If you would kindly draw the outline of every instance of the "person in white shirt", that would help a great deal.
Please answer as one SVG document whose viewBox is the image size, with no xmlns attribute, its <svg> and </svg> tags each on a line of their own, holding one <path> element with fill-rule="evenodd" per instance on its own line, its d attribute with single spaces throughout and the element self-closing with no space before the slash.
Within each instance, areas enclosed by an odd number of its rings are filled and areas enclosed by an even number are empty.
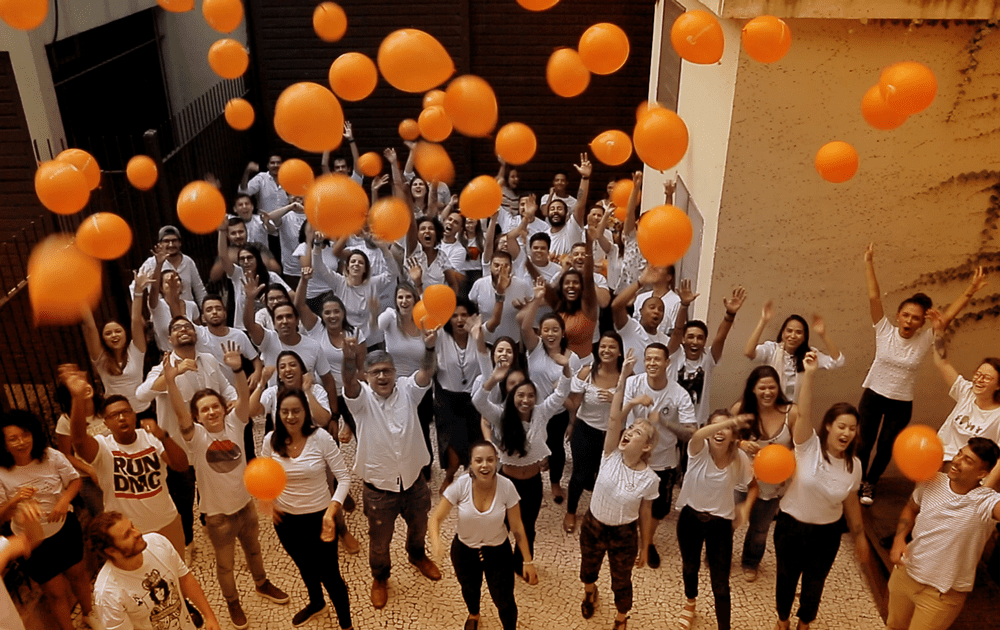
<svg viewBox="0 0 1000 630">
<path fill-rule="evenodd" d="M 531 299 L 533 294 L 531 286 L 527 281 L 512 274 L 512 260 L 509 253 L 498 249 L 490 254 L 490 276 L 481 278 L 474 283 L 469 294 L 469 299 L 477 304 L 478 310 L 483 315 L 487 342 L 494 343 L 501 337 L 517 338 L 520 334 L 516 316 L 521 307 Z"/>
<path fill-rule="evenodd" d="M 233 410 L 226 414 L 227 403 L 216 390 L 201 389 L 187 402 L 175 383 L 180 371 L 166 358 L 163 363 L 163 373 L 166 380 L 170 402 L 178 419 L 179 429 L 199 480 L 199 510 L 205 516 L 208 535 L 215 552 L 217 577 L 234 627 L 243 630 L 249 625 L 241 605 L 234 576 L 235 542 L 239 539 L 258 593 L 267 599 L 283 604 L 289 601 L 289 596 L 269 582 L 264 568 L 258 534 L 259 524 L 256 509 L 243 481 L 246 459 L 240 448 L 245 425 L 249 419 L 249 387 L 239 348 L 235 342 L 228 342 L 223 363 L 233 372 L 236 383 L 237 396 Z"/>
<path fill-rule="evenodd" d="M 528 250 L 529 254 L 524 261 L 524 272 L 531 276 L 533 280 L 540 277 L 549 285 L 555 285 L 564 269 L 561 265 L 552 261 L 550 255 L 551 236 L 544 232 L 540 232 L 531 236 L 528 240 Z"/>
<path fill-rule="evenodd" d="M 266 237 L 266 230 L 257 214 L 250 217 L 256 220 L 264 234 L 264 244 L 260 243 L 258 238 L 252 241 L 248 238 L 248 226 L 252 224 L 245 221 L 241 217 L 233 215 L 227 215 L 218 229 L 217 248 L 217 257 L 211 269 L 209 276 L 210 282 L 215 282 L 232 274 L 232 268 L 238 261 L 240 249 L 248 244 L 259 249 L 263 260 L 268 270 L 281 272 L 281 266 L 274 258 L 267 246 Z M 239 199 L 244 203 L 252 205 L 251 198 L 246 195 L 240 195 Z"/>
<path fill-rule="evenodd" d="M 360 153 L 354 138 L 352 125 L 349 121 L 345 121 L 344 125 L 343 138 L 348 142 L 350 150 L 353 167 L 349 165 L 347 160 L 342 154 L 334 155 L 332 173 L 347 175 L 359 185 L 363 183 L 363 175 L 358 169 L 358 162 L 360 157 Z M 326 151 L 322 154 L 321 165 L 321 169 L 324 174 L 330 174 L 331 170 L 329 166 L 330 155 L 330 151 Z"/>
<path fill-rule="evenodd" d="M 209 294 L 202 303 L 202 320 L 204 325 L 195 325 L 197 337 L 196 352 L 211 354 L 221 364 L 224 358 L 226 344 L 232 342 L 237 345 L 242 356 L 253 368 L 253 372 L 247 376 L 251 388 L 255 388 L 262 377 L 263 364 L 259 354 L 244 331 L 226 326 L 227 312 L 222 297 L 216 294 Z M 229 382 L 235 386 L 235 379 L 223 370 L 223 373 Z"/>
<path fill-rule="evenodd" d="M 444 228 L 438 219 L 432 216 L 424 216 L 414 219 L 406 239 L 406 256 L 405 267 L 411 281 L 420 294 L 430 285 L 447 284 L 457 294 L 465 276 L 453 268 L 450 260 L 440 247 L 444 232 Z"/>
<path fill-rule="evenodd" d="M 269 157 L 266 172 L 259 172 L 259 165 L 255 162 L 248 163 L 238 188 L 238 192 L 257 197 L 257 206 L 260 212 L 268 214 L 288 204 L 288 196 L 278 183 L 277 176 L 283 161 L 280 155 L 275 154 Z"/>
<path fill-rule="evenodd" d="M 43 517 L 37 503 L 28 502 L 18 507 L 14 515 L 14 522 L 20 523 L 23 533 L 10 536 L 0 536 L 0 572 L 4 571 L 8 563 L 19 557 L 30 557 L 32 550 L 40 544 L 44 538 L 40 521 Z M 16 608 L 4 583 L 0 579 L 0 625 L 7 630 L 25 630 L 23 622 Z"/>
<path fill-rule="evenodd" d="M 976 568 L 984 548 L 1000 518 L 1000 494 L 996 490 L 1000 469 L 997 465 L 1000 449 L 991 439 L 973 436 L 959 451 L 947 468 L 947 473 L 938 473 L 926 482 L 918 484 L 900 517 L 890 555 L 894 567 L 888 584 L 889 596 L 886 629 L 891 630 L 946 630 L 955 621 L 976 581 Z M 905 538 L 912 533 L 912 541 L 907 543 Z"/>
<path fill-rule="evenodd" d="M 170 225 L 161 227 L 158 233 L 158 242 L 154 249 L 154 255 L 148 258 L 140 265 L 138 272 L 153 276 L 158 281 L 160 268 L 176 271 L 182 280 L 182 297 L 186 300 L 200 303 L 207 293 L 194 261 L 189 257 L 181 252 L 182 240 L 180 231 L 177 227 Z"/>
<path fill-rule="evenodd" d="M 824 414 L 817 433 L 814 429 L 811 414 L 813 379 L 818 367 L 818 360 L 814 352 L 806 355 L 800 383 L 799 417 L 794 427 L 793 436 L 796 465 L 785 494 L 781 499 L 774 534 L 774 544 L 777 563 L 776 590 L 777 630 L 788 630 L 791 610 L 801 576 L 801 593 L 799 597 L 798 627 L 806 629 L 816 618 L 826 579 L 839 550 L 842 534 L 841 518 L 845 517 L 853 539 L 856 557 L 864 566 L 869 554 L 857 493 L 861 480 L 861 462 L 854 454 L 857 447 L 858 411 L 848 403 L 836 403 Z"/>
<path fill-rule="evenodd" d="M 259 214 L 255 213 L 253 197 L 246 193 L 239 193 L 235 195 L 233 213 L 243 221 L 246 233 L 245 242 L 256 244 L 263 250 L 268 248 L 267 230 Z M 268 250 L 268 264 L 274 263 L 279 271 L 280 267 Z M 230 245 L 237 246 L 242 245 L 233 241 L 230 234 Z"/>
<path fill-rule="evenodd" d="M 135 630 L 159 630 L 163 628 L 182 630 L 196 630 L 185 603 L 185 598 L 194 603 L 204 618 L 203 630 L 220 630 L 219 622 L 211 608 L 202 588 L 181 557 L 166 538 L 156 533 L 142 533 L 129 518 L 116 511 L 108 511 L 98 516 L 90 523 L 89 536 L 91 547 L 105 562 L 98 574 L 95 585 L 95 607 L 106 628 L 131 628 Z"/>
<path fill-rule="evenodd" d="M 629 411 L 623 407 L 626 384 L 636 360 L 634 353 L 629 353 L 624 362 L 611 405 L 611 411 L 603 446 L 603 453 L 589 509 L 582 521 L 580 538 L 581 558 L 581 580 L 584 584 L 584 598 L 581 604 L 581 613 L 585 620 L 594 616 L 598 593 L 596 584 L 605 554 L 608 559 L 616 611 L 614 630 L 625 630 L 633 601 L 632 571 L 634 566 L 644 567 L 652 538 L 652 502 L 657 496 L 658 478 L 647 464 L 657 440 L 656 414 L 650 419 L 644 418 L 623 429 Z"/>
<path fill-rule="evenodd" d="M 572 245 L 585 239 L 584 228 L 586 217 L 586 207 L 589 188 L 589 180 L 592 170 L 592 166 L 587 157 L 587 153 L 582 153 L 580 164 L 575 166 L 581 177 L 578 195 L 571 206 L 565 201 L 551 195 L 542 198 L 542 207 L 547 208 L 547 212 L 543 212 L 550 224 L 549 233 L 551 240 L 551 254 L 560 257 L 571 252 Z"/>
<path fill-rule="evenodd" d="M 568 181 L 567 173 L 563 172 L 557 172 L 554 176 L 549 192 L 544 194 L 541 200 L 542 216 L 547 218 L 550 202 L 560 200 L 564 203 L 565 207 L 572 208 L 576 203 L 577 199 L 567 193 Z"/>
<path fill-rule="evenodd" d="M 638 318 L 639 309 L 651 295 L 660 298 L 664 306 L 664 315 L 660 324 L 661 332 L 669 337 L 672 331 L 680 304 L 680 295 L 674 290 L 675 280 L 675 266 L 655 267 L 647 265 L 643 257 L 640 263 L 643 267 L 640 271 L 635 271 L 633 277 L 637 278 L 642 275 L 641 288 L 635 293 L 633 317 Z M 647 269 L 651 270 L 645 275 Z M 626 267 L 632 268 L 626 263 Z"/>
<path fill-rule="evenodd" d="M 365 355 L 363 369 L 368 383 L 359 382 L 361 355 L 358 342 L 352 339 L 344 340 L 342 373 L 344 397 L 357 423 L 357 447 L 354 470 L 364 481 L 364 510 L 369 522 L 370 549 L 369 562 L 373 577 L 371 600 L 376 609 L 384 608 L 388 598 L 387 587 L 391 566 L 389 550 L 397 516 L 402 516 L 407 524 L 407 551 L 410 561 L 427 579 L 440 580 L 440 569 L 426 556 L 425 543 L 428 513 L 431 505 L 430 490 L 420 470 L 430 463 L 430 454 L 423 440 L 416 408 L 430 387 L 435 369 L 436 331 L 428 330 L 423 333 L 425 352 L 419 369 L 410 376 L 397 379 L 393 359 L 387 352 L 378 351 Z"/>
<path fill-rule="evenodd" d="M 270 233 L 275 234 L 279 237 L 281 256 L 282 272 L 285 278 L 294 288 L 297 284 L 301 269 L 301 258 L 295 255 L 296 249 L 305 241 L 304 230 L 307 220 L 305 213 L 303 198 L 298 196 L 289 196 L 287 205 L 280 207 L 269 213 L 262 213 L 262 218 Z"/>
<path fill-rule="evenodd" d="M 899 305 L 896 315 L 897 325 L 890 323 L 884 312 L 881 293 L 875 273 L 873 258 L 874 245 L 870 243 L 864 255 L 867 288 L 871 318 L 875 334 L 875 358 L 862 386 L 864 390 L 858 406 L 860 417 L 860 444 L 858 456 L 862 463 L 861 505 L 871 505 L 874 501 L 875 486 L 888 465 L 894 440 L 910 421 L 917 371 L 933 342 L 933 330 L 921 330 L 932 309 L 932 299 L 921 292 L 906 299 Z M 976 271 L 965 291 L 939 317 L 935 316 L 934 327 L 945 330 L 968 302 L 987 282 L 985 271 L 980 267 Z M 875 455 L 869 462 L 874 447 Z"/>
<path fill-rule="evenodd" d="M 611 304 L 613 325 L 622 338 L 625 350 L 632 350 L 636 356 L 643 356 L 646 348 L 651 343 L 658 342 L 669 348 L 671 337 L 661 331 L 661 324 L 665 313 L 662 299 L 652 295 L 647 296 L 636 310 L 637 317 L 630 317 L 626 310 L 643 285 L 649 282 L 654 276 L 656 268 L 647 267 L 640 276 L 637 282 L 631 284 L 615 297 Z M 645 366 L 637 366 L 637 374 L 643 373 Z"/>
<path fill-rule="evenodd" d="M 983 359 L 971 380 L 962 377 L 946 358 L 945 348 L 940 331 L 936 331 L 935 350 L 932 357 L 945 382 L 950 388 L 949 395 L 957 403 L 938 431 L 944 447 L 944 462 L 951 461 L 957 454 L 959 449 L 972 437 L 984 437 L 1000 444 L 1000 359 L 990 357 Z"/>
<path fill-rule="evenodd" d="M 518 609 L 514 597 L 513 558 L 510 546 L 508 528 L 513 534 L 523 558 L 523 578 L 534 586 L 538 581 L 520 514 L 519 497 L 512 481 L 498 474 L 498 453 L 494 444 L 480 439 L 471 445 L 469 473 L 448 486 L 428 521 L 433 557 L 441 559 L 440 525 L 454 506 L 458 506 L 458 520 L 450 554 L 469 614 L 465 627 L 477 630 L 480 616 L 481 587 L 484 574 L 504 630 L 516 630 Z"/>
</svg>

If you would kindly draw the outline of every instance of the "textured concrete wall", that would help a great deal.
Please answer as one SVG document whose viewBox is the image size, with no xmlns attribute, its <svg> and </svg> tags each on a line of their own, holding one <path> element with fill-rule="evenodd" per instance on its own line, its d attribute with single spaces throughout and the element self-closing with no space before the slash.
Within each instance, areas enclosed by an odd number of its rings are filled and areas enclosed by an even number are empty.
<svg viewBox="0 0 1000 630">
<path fill-rule="evenodd" d="M 1000 16 L 1000 4 L 995 0 L 881 0 L 875 1 L 865 0 L 716 0 L 721 7 L 716 13 L 725 17 L 740 18 L 752 18 L 766 13 L 782 17 L 825 18 L 944 19 L 995 19 Z"/>
<path fill-rule="evenodd" d="M 999 312 L 1000 270 L 996 227 L 1000 202 L 1000 32 L 970 25 L 912 27 L 838 20 L 790 20 L 794 41 L 790 54 L 776 65 L 761 65 L 740 54 L 711 285 L 709 323 L 713 331 L 721 315 L 721 299 L 736 283 L 746 284 L 751 294 L 733 329 L 719 376 L 714 405 L 733 402 L 751 365 L 740 352 L 766 298 L 775 299 L 777 315 L 765 338 L 774 338 L 778 324 L 790 313 L 823 313 L 831 334 L 847 356 L 847 367 L 819 378 L 821 411 L 837 399 L 856 403 L 873 354 L 873 340 L 865 288 L 862 255 L 868 241 L 876 244 L 875 259 L 887 314 L 893 315 L 900 300 L 918 290 L 926 291 L 942 309 L 964 289 L 975 263 L 992 268 L 992 281 L 960 322 L 952 343 L 952 361 L 968 377 L 984 355 L 1000 355 Z M 936 71 L 940 89 L 933 105 L 893 132 L 869 128 L 860 116 L 859 100 L 886 64 L 909 59 L 923 61 Z M 839 185 L 823 182 L 812 167 L 815 150 L 830 140 L 850 141 L 860 153 L 860 170 L 853 180 Z M 937 427 L 953 405 L 930 359 L 921 370 L 914 419 Z"/>
</svg>

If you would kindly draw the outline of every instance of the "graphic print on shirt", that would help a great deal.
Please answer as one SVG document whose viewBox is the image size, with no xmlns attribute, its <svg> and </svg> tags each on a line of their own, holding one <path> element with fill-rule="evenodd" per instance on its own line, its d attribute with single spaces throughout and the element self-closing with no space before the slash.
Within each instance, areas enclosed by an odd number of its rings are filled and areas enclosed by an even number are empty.
<svg viewBox="0 0 1000 630">
<path fill-rule="evenodd" d="M 141 586 L 147 592 L 152 603 L 149 619 L 152 630 L 171 630 L 181 628 L 181 599 L 178 593 L 170 588 L 170 583 L 162 577 L 157 569 L 154 569 L 145 576 Z"/>
<path fill-rule="evenodd" d="M 205 452 L 205 456 L 210 468 L 214 471 L 222 473 L 228 473 L 238 467 L 242 460 L 243 455 L 239 446 L 231 440 L 225 439 L 223 440 L 213 440 Z"/>
<path fill-rule="evenodd" d="M 959 428 L 965 432 L 974 436 L 981 436 L 987 427 L 985 424 L 981 426 L 972 422 L 972 418 L 968 415 L 963 415 L 955 421 L 958 428 Z"/>
<path fill-rule="evenodd" d="M 126 453 L 116 450 L 112 450 L 113 464 L 113 477 L 115 497 L 123 499 L 143 499 L 156 496 L 163 491 L 163 462 L 153 446 L 136 453 Z"/>
<path fill-rule="evenodd" d="M 705 376 L 702 367 L 698 367 L 692 371 L 688 371 L 683 365 L 679 370 L 677 376 L 677 382 L 689 395 L 693 404 L 697 406 L 701 399 L 703 392 Z"/>
</svg>

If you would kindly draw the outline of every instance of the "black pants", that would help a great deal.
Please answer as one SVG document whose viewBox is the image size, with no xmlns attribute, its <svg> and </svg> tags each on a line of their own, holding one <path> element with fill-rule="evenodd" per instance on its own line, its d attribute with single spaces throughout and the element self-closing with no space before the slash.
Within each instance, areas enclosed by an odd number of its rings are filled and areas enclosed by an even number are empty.
<svg viewBox="0 0 1000 630">
<path fill-rule="evenodd" d="M 779 619 L 784 621 L 789 619 L 792 606 L 800 576 L 802 581 L 799 607 L 797 614 L 801 622 L 810 623 L 815 620 L 826 579 L 836 557 L 841 542 L 842 526 L 840 522 L 820 525 L 803 523 L 784 512 L 778 512 L 774 533 L 774 545 L 777 564 L 776 593 L 776 606 Z"/>
<path fill-rule="evenodd" d="M 431 461 L 422 470 L 425 481 L 429 481 L 431 477 L 431 467 L 434 457 L 434 450 L 431 445 L 430 434 L 430 427 L 434 419 L 434 405 L 432 389 L 430 387 L 422 399 L 417 408 L 417 413 L 427 450 L 430 455 Z"/>
<path fill-rule="evenodd" d="M 186 545 L 190 545 L 193 540 L 193 507 L 195 496 L 195 472 L 192 466 L 186 471 L 182 473 L 168 468 L 167 477 L 168 492 L 180 515 Z"/>
<path fill-rule="evenodd" d="M 547 424 L 547 436 L 546 443 L 551 453 L 549 457 L 549 476 L 551 484 L 559 484 L 563 475 L 566 461 L 565 445 L 565 435 L 569 422 L 569 411 L 563 411 L 550 418 Z"/>
<path fill-rule="evenodd" d="M 524 527 L 529 548 L 534 559 L 535 526 L 540 510 L 543 495 L 541 473 L 524 480 L 509 477 L 520 497 L 520 504 L 521 516 Z M 519 574 L 523 574 L 523 559 L 520 549 L 514 549 L 513 571 Z"/>
<path fill-rule="evenodd" d="M 337 541 L 323 542 L 320 538 L 324 511 L 305 514 L 283 514 L 281 522 L 275 525 L 275 531 L 283 547 L 296 565 L 307 588 L 310 606 L 318 607 L 324 605 L 323 588 L 325 587 L 334 605 L 341 629 L 352 627 L 348 590 L 341 576 L 339 566 Z"/>
<path fill-rule="evenodd" d="M 616 610 L 624 615 L 631 610 L 633 602 L 632 572 L 638 553 L 638 535 L 636 522 L 614 526 L 606 525 L 595 518 L 589 509 L 583 519 L 580 530 L 581 564 L 580 578 L 585 585 L 596 583 L 605 554 L 608 556 L 612 590 L 614 594 Z"/>
<path fill-rule="evenodd" d="M 899 434 L 908 424 L 912 415 L 912 401 L 900 401 L 887 398 L 866 388 L 863 393 L 859 403 L 861 444 L 857 454 L 862 463 L 863 479 L 872 484 L 876 484 L 887 467 L 890 460 L 894 441 Z M 869 460 L 873 447 L 877 450 L 869 466 Z"/>
<path fill-rule="evenodd" d="M 484 574 L 490 594 L 497 609 L 504 630 L 515 630 L 518 612 L 514 596 L 513 556 L 509 542 L 505 541 L 501 545 L 472 548 L 461 542 L 456 535 L 453 541 L 450 554 L 456 576 L 461 586 L 462 594 L 470 615 L 480 615 L 481 586 Z"/>
<path fill-rule="evenodd" d="M 568 490 L 567 511 L 574 514 L 577 510 L 579 501 L 584 490 L 593 491 L 601 460 L 606 432 L 599 430 L 579 420 L 575 423 L 571 439 L 571 450 L 573 457 L 573 468 Z"/>
<path fill-rule="evenodd" d="M 687 599 L 695 599 L 698 594 L 698 577 L 702 548 L 705 546 L 719 630 L 730 630 L 731 612 L 730 574 L 733 544 L 732 520 L 697 511 L 686 505 L 678 517 L 677 536 L 682 558 L 682 570 L 685 592 Z"/>
</svg>

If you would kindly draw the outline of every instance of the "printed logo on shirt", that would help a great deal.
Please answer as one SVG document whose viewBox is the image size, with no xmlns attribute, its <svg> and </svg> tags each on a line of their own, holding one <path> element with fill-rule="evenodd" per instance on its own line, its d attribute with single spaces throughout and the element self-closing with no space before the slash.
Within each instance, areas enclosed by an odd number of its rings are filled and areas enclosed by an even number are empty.
<svg viewBox="0 0 1000 630">
<path fill-rule="evenodd" d="M 113 464 L 113 477 L 115 497 L 125 499 L 143 499 L 155 496 L 163 491 L 163 463 L 154 446 L 135 453 L 126 453 L 116 450 L 112 450 Z"/>
<path fill-rule="evenodd" d="M 170 588 L 170 583 L 160 575 L 158 570 L 154 569 L 144 577 L 142 588 L 147 592 L 152 604 L 149 616 L 150 624 L 153 630 L 171 630 L 181 628 L 181 617 L 182 613 L 180 596 L 176 591 Z"/>
<path fill-rule="evenodd" d="M 976 436 L 980 436 L 984 432 L 985 426 L 980 426 L 973 423 L 971 417 L 967 415 L 964 415 L 956 420 L 956 425 L 965 432 Z"/>
<path fill-rule="evenodd" d="M 221 473 L 227 473 L 232 471 L 238 467 L 242 460 L 243 455 L 239 446 L 231 440 L 213 440 L 207 449 L 205 454 L 206 460 L 212 470 Z"/>
<path fill-rule="evenodd" d="M 703 393 L 704 383 L 704 372 L 700 366 L 693 370 L 689 371 L 683 366 L 678 372 L 677 379 L 678 384 L 688 393 L 694 405 L 698 405 Z"/>
</svg>

